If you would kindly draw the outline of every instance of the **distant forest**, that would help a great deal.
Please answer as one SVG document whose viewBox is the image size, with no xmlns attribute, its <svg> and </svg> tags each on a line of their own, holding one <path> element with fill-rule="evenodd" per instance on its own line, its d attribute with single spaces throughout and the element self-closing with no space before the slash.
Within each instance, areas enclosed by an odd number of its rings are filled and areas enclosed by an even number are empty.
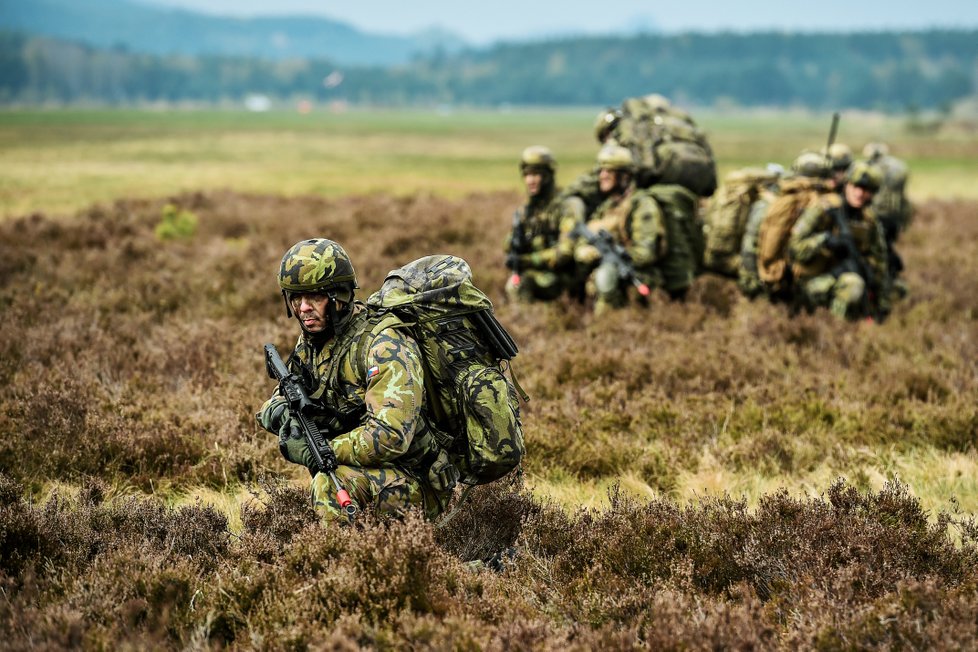
<svg viewBox="0 0 978 652">
<path fill-rule="evenodd" d="M 21 104 L 94 102 L 120 106 L 148 102 L 235 102 L 256 93 L 280 100 L 347 101 L 355 104 L 410 106 L 446 104 L 480 106 L 542 106 L 614 104 L 628 96 L 660 92 L 687 106 L 758 106 L 898 110 L 946 108 L 959 99 L 978 94 L 978 31 L 935 30 L 909 33 L 885 32 L 835 34 L 737 33 L 571 38 L 543 42 L 499 44 L 490 48 L 423 58 L 404 65 L 384 67 L 339 67 L 326 60 L 279 60 L 210 56 L 163 56 L 133 53 L 123 48 L 100 49 L 73 42 L 0 32 L 0 104 Z M 338 71 L 343 75 L 333 74 L 332 88 L 323 79 Z"/>
</svg>

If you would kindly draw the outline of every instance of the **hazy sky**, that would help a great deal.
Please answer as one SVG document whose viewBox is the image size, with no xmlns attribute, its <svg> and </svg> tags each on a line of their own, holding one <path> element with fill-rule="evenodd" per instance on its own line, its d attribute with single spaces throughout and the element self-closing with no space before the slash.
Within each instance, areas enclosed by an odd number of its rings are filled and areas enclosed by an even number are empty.
<svg viewBox="0 0 978 652">
<path fill-rule="evenodd" d="M 930 27 L 978 27 L 978 2 L 972 0 L 820 0 L 797 3 L 774 0 L 683 0 L 668 2 L 621 0 L 610 2 L 599 0 L 492 0 L 488 2 L 469 3 L 462 0 L 367 0 L 340 2 L 319 0 L 138 0 L 145 3 L 168 5 L 213 13 L 244 16 L 296 14 L 313 14 L 341 20 L 365 31 L 392 34 L 412 33 L 433 26 L 442 27 L 478 44 L 507 39 L 522 39 L 569 33 L 584 34 L 633 32 L 646 28 L 657 28 L 663 31 L 784 29 L 789 30 L 868 30 L 897 28 L 920 29 Z"/>
</svg>

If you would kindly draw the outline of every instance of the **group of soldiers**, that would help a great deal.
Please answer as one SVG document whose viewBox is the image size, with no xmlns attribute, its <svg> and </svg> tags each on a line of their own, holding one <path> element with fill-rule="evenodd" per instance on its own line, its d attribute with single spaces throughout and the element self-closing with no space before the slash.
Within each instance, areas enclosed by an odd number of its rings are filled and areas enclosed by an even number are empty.
<svg viewBox="0 0 978 652">
<path fill-rule="evenodd" d="M 594 131 L 600 146 L 595 167 L 562 190 L 556 183 L 557 162 L 549 148 L 537 145 L 524 149 L 519 165 L 528 201 L 513 214 L 513 227 L 506 244 L 506 265 L 512 272 L 506 284 L 506 294 L 514 301 L 552 301 L 566 293 L 593 306 L 596 315 L 634 302 L 645 303 L 652 289 L 661 289 L 673 301 L 682 301 L 697 274 L 711 273 L 734 279 L 745 296 L 786 303 L 792 311 L 826 308 L 843 319 L 885 319 L 894 300 L 907 292 L 899 276 L 904 266 L 893 245 L 912 219 L 913 207 L 906 196 L 907 167 L 880 143 L 869 143 L 858 161 L 849 146 L 834 141 L 835 121 L 828 146 L 800 154 L 787 172 L 776 164 L 730 172 L 718 191 L 712 150 L 691 116 L 658 94 L 629 100 L 598 115 Z"/>
</svg>

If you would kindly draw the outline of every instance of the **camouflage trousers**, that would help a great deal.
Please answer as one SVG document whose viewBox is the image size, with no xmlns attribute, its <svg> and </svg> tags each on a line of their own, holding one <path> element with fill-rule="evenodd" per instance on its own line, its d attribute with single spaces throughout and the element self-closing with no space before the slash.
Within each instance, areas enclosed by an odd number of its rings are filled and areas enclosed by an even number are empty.
<svg viewBox="0 0 978 652">
<path fill-rule="evenodd" d="M 841 318 L 850 319 L 857 319 L 863 316 L 864 298 L 867 290 L 865 281 L 860 275 L 853 272 L 844 272 L 837 276 L 830 274 L 822 274 L 800 282 L 803 299 L 809 307 L 828 307 L 833 314 Z"/>
<path fill-rule="evenodd" d="M 451 496 L 451 492 L 435 492 L 417 479 L 399 468 L 393 467 L 365 468 L 341 465 L 336 469 L 336 476 L 347 491 L 359 512 L 368 507 L 381 514 L 398 515 L 413 507 L 422 507 L 428 518 L 434 518 L 444 510 Z M 336 499 L 336 489 L 327 474 L 318 473 L 313 479 L 311 488 L 314 507 L 324 522 L 347 522 L 347 516 L 341 509 Z"/>
<path fill-rule="evenodd" d="M 570 280 L 549 270 L 526 270 L 519 275 L 520 282 L 518 286 L 514 284 L 512 275 L 507 281 L 505 291 L 510 300 L 516 302 L 551 301 L 558 299 L 566 288 L 569 287 Z"/>
<path fill-rule="evenodd" d="M 598 315 L 606 313 L 612 310 L 625 307 L 634 295 L 634 300 L 640 303 L 646 300 L 634 291 L 631 283 L 620 278 L 616 265 L 609 263 L 601 263 L 593 270 L 588 278 L 585 288 L 586 296 L 594 301 L 594 313 Z M 644 274 L 638 273 L 637 277 L 651 288 L 657 287 L 660 283 Z"/>
</svg>

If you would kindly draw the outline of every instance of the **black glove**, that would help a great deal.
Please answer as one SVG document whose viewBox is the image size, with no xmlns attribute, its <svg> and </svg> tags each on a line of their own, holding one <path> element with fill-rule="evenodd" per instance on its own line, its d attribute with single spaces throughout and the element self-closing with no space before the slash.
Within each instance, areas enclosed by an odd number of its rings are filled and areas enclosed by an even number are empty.
<svg viewBox="0 0 978 652">
<path fill-rule="evenodd" d="M 506 258 L 505 265 L 509 270 L 515 270 L 519 268 L 519 255 L 514 253 L 509 253 Z"/>
<path fill-rule="evenodd" d="M 823 246 L 835 255 L 837 256 L 844 257 L 848 256 L 850 250 L 846 239 L 841 236 L 834 234 L 829 234 L 824 241 Z"/>
</svg>

